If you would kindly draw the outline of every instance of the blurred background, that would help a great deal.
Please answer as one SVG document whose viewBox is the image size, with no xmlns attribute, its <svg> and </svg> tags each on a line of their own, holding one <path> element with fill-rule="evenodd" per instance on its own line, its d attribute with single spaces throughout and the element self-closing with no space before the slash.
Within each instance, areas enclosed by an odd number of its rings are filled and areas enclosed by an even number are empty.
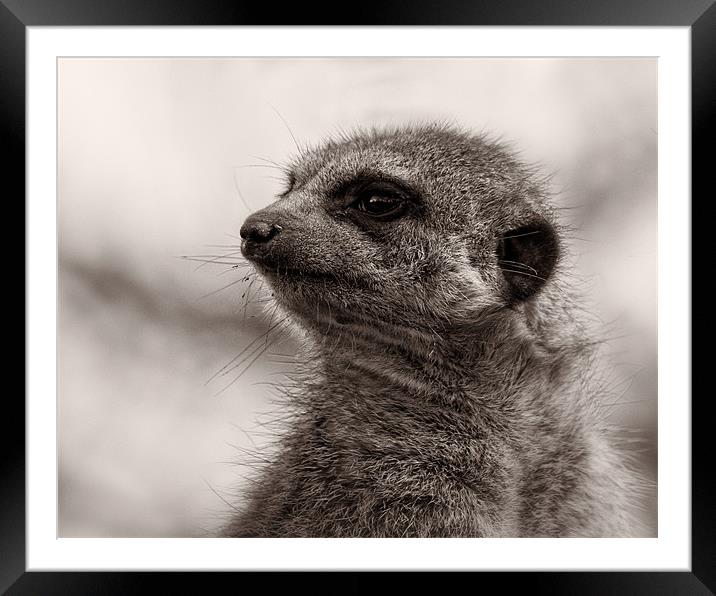
<svg viewBox="0 0 716 596">
<path fill-rule="evenodd" d="M 571 241 L 576 273 L 584 278 L 585 305 L 612 334 L 605 360 L 623 382 L 618 386 L 611 420 L 632 430 L 640 469 L 656 481 L 657 363 L 656 259 L 657 185 L 657 67 L 654 59 L 60 59 L 59 64 L 59 536 L 201 536 L 218 526 L 241 482 L 238 466 L 243 448 L 260 449 L 266 438 L 258 425 L 272 406 L 272 389 L 259 383 L 290 371 L 291 339 L 275 345 L 224 391 L 230 377 L 211 377 L 265 330 L 268 322 L 259 305 L 245 308 L 243 273 L 222 262 L 201 266 L 178 256 L 220 254 L 213 245 L 235 245 L 245 215 L 268 204 L 281 187 L 280 174 L 267 160 L 284 163 L 296 150 L 292 135 L 302 144 L 318 143 L 324 135 L 352 127 L 440 119 L 499 135 L 554 176 L 555 199 L 568 223 L 578 229 Z M 650 535 L 656 535 L 656 489 L 644 500 L 644 519 Z"/>
</svg>

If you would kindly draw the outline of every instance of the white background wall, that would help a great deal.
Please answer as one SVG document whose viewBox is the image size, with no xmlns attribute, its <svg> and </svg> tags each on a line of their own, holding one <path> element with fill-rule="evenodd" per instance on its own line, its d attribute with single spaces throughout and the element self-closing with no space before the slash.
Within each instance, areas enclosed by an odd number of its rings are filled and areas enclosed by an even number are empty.
<svg viewBox="0 0 716 596">
<path fill-rule="evenodd" d="M 238 195 L 237 186 L 252 211 L 269 203 L 282 184 L 263 159 L 284 162 L 296 149 L 283 118 L 301 144 L 317 143 L 324 135 L 354 126 L 440 119 L 500 135 L 522 151 L 522 157 L 554 173 L 555 200 L 578 231 L 573 242 L 578 274 L 587 278 L 585 304 L 618 332 L 608 350 L 625 382 L 616 389 L 614 422 L 634 428 L 643 440 L 639 458 L 645 473 L 655 475 L 656 415 L 656 215 L 657 130 L 656 61 L 648 59 L 280 59 L 112 60 L 62 59 L 59 66 L 60 386 L 60 536 L 190 536 L 212 528 L 228 507 L 214 491 L 229 499 L 237 481 L 238 447 L 260 445 L 264 436 L 244 434 L 237 426 L 252 431 L 257 414 L 270 409 L 270 389 L 256 383 L 289 368 L 282 357 L 265 355 L 231 388 L 217 395 L 223 384 L 205 382 L 266 326 L 257 310 L 244 315 L 241 282 L 208 298 L 201 297 L 239 277 L 210 266 L 199 269 L 175 256 L 211 252 L 205 245 L 231 244 L 249 210 Z M 645 520 L 655 523 L 655 497 L 646 502 Z M 290 352 L 290 341 L 275 350 Z"/>
</svg>

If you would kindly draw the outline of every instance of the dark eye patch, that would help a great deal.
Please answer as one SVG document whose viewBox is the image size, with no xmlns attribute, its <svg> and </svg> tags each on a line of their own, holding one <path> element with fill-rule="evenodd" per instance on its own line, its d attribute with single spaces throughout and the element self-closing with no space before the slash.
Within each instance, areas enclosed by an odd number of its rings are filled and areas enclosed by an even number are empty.
<svg viewBox="0 0 716 596">
<path fill-rule="evenodd" d="M 330 195 L 336 198 L 348 195 L 355 195 L 360 192 L 371 190 L 388 194 L 393 194 L 409 200 L 417 201 L 419 196 L 417 191 L 404 181 L 388 175 L 369 172 L 371 173 L 362 173 L 345 180 L 338 182 L 329 192 Z"/>
<path fill-rule="evenodd" d="M 409 211 L 417 208 L 420 204 L 418 193 L 403 182 L 387 176 L 370 174 L 362 174 L 340 184 L 331 193 L 334 199 L 339 202 L 345 212 L 351 212 L 360 218 L 379 221 L 386 221 L 399 218 Z"/>
</svg>

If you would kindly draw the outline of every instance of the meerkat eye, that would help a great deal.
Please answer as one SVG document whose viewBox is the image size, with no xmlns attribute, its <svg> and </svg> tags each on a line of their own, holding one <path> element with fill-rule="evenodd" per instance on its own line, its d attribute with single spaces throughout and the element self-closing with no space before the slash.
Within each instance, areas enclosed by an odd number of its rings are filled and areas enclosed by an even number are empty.
<svg viewBox="0 0 716 596">
<path fill-rule="evenodd" d="M 415 193 L 406 184 L 383 177 L 378 177 L 368 174 L 363 174 L 339 186 L 333 191 L 333 195 L 339 202 L 341 209 L 348 213 L 353 213 L 358 221 L 370 225 L 370 221 L 381 222 L 392 221 L 411 212 L 417 203 Z"/>
<path fill-rule="evenodd" d="M 353 203 L 352 207 L 357 210 L 373 217 L 384 219 L 399 215 L 403 211 L 404 205 L 404 201 L 397 197 L 370 193 L 370 192 L 361 196 Z"/>
</svg>

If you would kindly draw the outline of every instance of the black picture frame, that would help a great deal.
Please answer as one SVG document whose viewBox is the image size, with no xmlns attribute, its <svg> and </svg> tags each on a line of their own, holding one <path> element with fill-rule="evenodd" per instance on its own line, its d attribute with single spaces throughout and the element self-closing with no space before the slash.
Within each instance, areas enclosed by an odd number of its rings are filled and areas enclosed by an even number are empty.
<svg viewBox="0 0 716 596">
<path fill-rule="evenodd" d="M 714 194 L 709 155 L 716 109 L 716 7 L 713 0 L 559 0 L 549 3 L 526 0 L 495 0 L 476 2 L 417 0 L 409 4 L 395 1 L 362 2 L 358 5 L 318 3 L 314 5 L 235 2 L 216 0 L 117 0 L 100 3 L 92 0 L 0 0 L 0 107 L 3 143 L 7 149 L 4 161 L 6 206 L 22 204 L 15 197 L 25 193 L 25 42 L 27 26 L 216 25 L 340 25 L 625 26 L 690 26 L 692 39 L 692 189 L 706 201 L 706 187 Z M 489 584 L 509 593 L 520 588 L 539 593 L 562 594 L 710 594 L 716 593 L 716 518 L 713 488 L 709 478 L 712 426 L 710 407 L 711 391 L 705 390 L 692 403 L 692 572 L 560 572 L 482 573 L 476 580 L 482 590 Z M 127 594 L 143 588 L 171 591 L 176 583 L 182 592 L 211 592 L 217 581 L 226 579 L 226 573 L 48 572 L 25 572 L 25 434 L 23 401 L 18 393 L 6 390 L 3 402 L 2 463 L 2 484 L 0 490 L 0 590 L 9 594 Z M 366 586 L 374 574 L 349 573 L 340 575 L 328 574 L 329 580 L 344 591 L 356 591 Z M 312 586 L 316 578 L 308 574 L 284 573 L 279 578 L 292 582 L 292 587 Z M 697 250 L 710 234 L 692 231 L 692 255 L 709 254 L 708 249 Z M 712 339 L 713 317 L 704 310 L 697 331 Z M 19 294 L 16 283 L 7 283 L 6 298 Z M 695 357 L 708 357 L 710 351 L 694 350 Z M 708 225 L 708 218 L 691 219 L 697 225 Z M 432 578 L 421 577 L 421 583 L 428 585 Z M 6 324 L 20 317 L 9 315 Z"/>
</svg>

